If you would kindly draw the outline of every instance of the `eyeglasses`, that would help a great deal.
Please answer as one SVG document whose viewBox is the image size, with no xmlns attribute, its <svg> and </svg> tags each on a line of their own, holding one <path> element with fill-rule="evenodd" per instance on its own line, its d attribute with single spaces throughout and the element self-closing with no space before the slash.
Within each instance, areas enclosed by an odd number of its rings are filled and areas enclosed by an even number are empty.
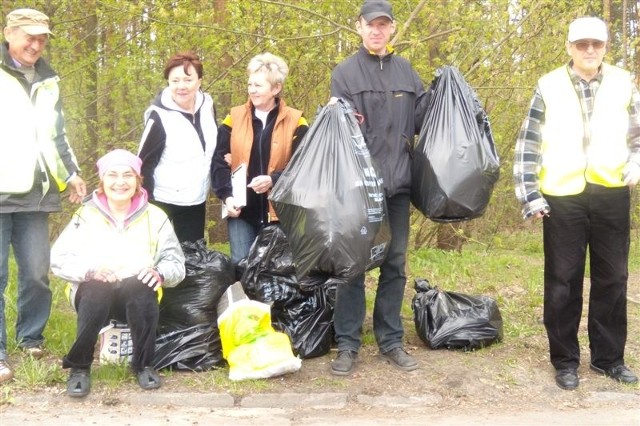
<svg viewBox="0 0 640 426">
<path fill-rule="evenodd" d="M 581 51 L 585 51 L 589 49 L 590 46 L 592 46 L 594 50 L 598 50 L 604 48 L 606 42 L 602 41 L 578 41 L 573 43 L 573 44 L 577 49 Z"/>
</svg>

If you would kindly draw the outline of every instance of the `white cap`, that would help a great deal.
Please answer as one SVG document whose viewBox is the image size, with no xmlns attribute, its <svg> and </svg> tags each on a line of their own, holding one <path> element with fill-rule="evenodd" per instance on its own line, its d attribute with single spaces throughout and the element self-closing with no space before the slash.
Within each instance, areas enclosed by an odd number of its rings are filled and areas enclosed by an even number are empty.
<svg viewBox="0 0 640 426">
<path fill-rule="evenodd" d="M 574 42 L 578 40 L 588 39 L 592 39 L 606 42 L 608 39 L 607 25 L 600 19 L 595 17 L 582 17 L 575 20 L 569 25 L 568 38 L 568 42 Z"/>
</svg>

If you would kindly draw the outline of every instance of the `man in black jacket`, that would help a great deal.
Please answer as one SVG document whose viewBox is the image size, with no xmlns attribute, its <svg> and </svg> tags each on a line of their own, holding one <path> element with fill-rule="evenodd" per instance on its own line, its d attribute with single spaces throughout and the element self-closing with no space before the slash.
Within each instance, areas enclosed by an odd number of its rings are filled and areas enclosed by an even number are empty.
<svg viewBox="0 0 640 426">
<path fill-rule="evenodd" d="M 358 52 L 341 63 L 333 70 L 331 81 L 331 96 L 346 100 L 363 118 L 361 129 L 371 155 L 383 180 L 392 236 L 387 257 L 381 267 L 373 315 L 374 334 L 382 356 L 395 367 L 405 371 L 415 370 L 419 365 L 402 347 L 403 328 L 400 315 L 406 281 L 405 265 L 409 230 L 410 188 L 410 151 L 414 136 L 419 132 L 427 96 L 422 82 L 407 60 L 396 55 L 388 43 L 395 30 L 395 23 L 389 1 L 367 1 L 362 5 L 356 28 L 363 41 Z M 364 280 L 364 274 L 351 282 L 338 288 L 334 318 L 338 355 L 331 365 L 331 372 L 336 375 L 348 375 L 352 373 L 361 343 L 361 328 L 366 314 Z"/>
</svg>

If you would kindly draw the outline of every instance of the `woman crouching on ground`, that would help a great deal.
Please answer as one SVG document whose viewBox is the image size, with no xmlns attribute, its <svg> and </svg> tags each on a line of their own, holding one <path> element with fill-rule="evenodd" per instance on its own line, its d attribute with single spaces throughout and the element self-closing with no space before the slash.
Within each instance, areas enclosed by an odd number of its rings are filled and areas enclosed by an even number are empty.
<svg viewBox="0 0 640 426">
<path fill-rule="evenodd" d="M 70 300 L 77 312 L 77 337 L 69 352 L 63 359 L 63 368 L 71 368 L 66 391 L 70 397 L 85 397 L 90 391 L 90 370 L 100 329 L 113 319 L 127 323 L 131 331 L 133 350 L 130 366 L 137 376 L 138 383 L 144 389 L 154 389 L 160 387 L 162 381 L 152 365 L 155 353 L 155 340 L 159 314 L 157 292 L 161 287 L 173 287 L 185 277 L 184 256 L 167 215 L 159 208 L 148 203 L 147 192 L 142 188 L 141 159 L 126 150 L 117 149 L 100 158 L 97 163 L 100 180 L 99 187 L 77 211 L 52 248 L 51 265 L 54 274 L 72 283 Z"/>
</svg>

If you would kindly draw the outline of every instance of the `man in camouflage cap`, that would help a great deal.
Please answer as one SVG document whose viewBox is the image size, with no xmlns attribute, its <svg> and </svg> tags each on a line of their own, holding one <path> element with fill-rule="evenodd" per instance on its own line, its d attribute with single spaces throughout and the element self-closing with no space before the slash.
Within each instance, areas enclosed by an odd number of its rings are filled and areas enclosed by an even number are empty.
<svg viewBox="0 0 640 426">
<path fill-rule="evenodd" d="M 18 346 L 31 356 L 40 357 L 44 354 L 42 347 L 44 340 L 42 333 L 49 318 L 51 303 L 48 274 L 50 257 L 48 219 L 49 213 L 61 210 L 60 193 L 70 186 L 69 197 L 72 202 L 81 202 L 86 194 L 86 185 L 79 175 L 79 166 L 66 137 L 58 84 L 59 77 L 41 57 L 50 36 L 49 18 L 41 12 L 31 9 L 17 9 L 7 15 L 4 31 L 5 42 L 0 45 L 0 116 L 2 120 L 3 135 L 0 139 L 0 295 L 3 295 L 8 282 L 8 259 L 11 244 L 18 269 L 16 338 Z M 0 296 L 0 383 L 10 380 L 14 376 L 7 362 L 6 328 L 4 310 L 4 298 Z"/>
</svg>

